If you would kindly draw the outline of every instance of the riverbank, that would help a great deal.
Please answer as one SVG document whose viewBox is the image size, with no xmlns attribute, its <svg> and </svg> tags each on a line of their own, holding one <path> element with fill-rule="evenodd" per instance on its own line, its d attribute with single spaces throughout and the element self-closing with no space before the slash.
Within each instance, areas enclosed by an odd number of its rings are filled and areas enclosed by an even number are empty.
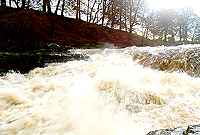
<svg viewBox="0 0 200 135">
<path fill-rule="evenodd" d="M 141 46 L 152 45 L 151 41 L 143 38 L 135 34 L 131 34 L 123 31 L 111 29 L 107 27 L 104 27 L 99 25 L 87 23 L 81 20 L 76 20 L 74 19 L 51 14 L 51 15 L 43 12 L 30 9 L 29 10 L 23 9 L 18 9 L 12 8 L 6 7 L 8 8 L 0 8 L 0 50 L 12 51 L 11 50 L 17 51 L 32 50 L 44 48 L 50 43 L 54 43 L 58 44 L 67 48 L 99 48 L 111 46 L 122 48 L 121 47 L 133 46 L 133 45 L 137 46 Z"/>
<path fill-rule="evenodd" d="M 139 36 L 135 34 L 131 34 L 123 31 L 111 29 L 107 27 L 104 27 L 99 25 L 87 23 L 83 21 L 51 14 L 46 13 L 30 9 L 12 8 L 8 7 L 4 8 L 0 7 L 0 68 L 0 72 L 6 72 L 9 70 L 20 71 L 21 73 L 25 73 L 32 69 L 36 67 L 43 67 L 46 63 L 59 62 L 64 62 L 71 59 L 71 57 L 75 57 L 76 60 L 78 58 L 71 53 L 67 50 L 74 48 L 83 48 L 81 49 L 90 48 L 107 48 L 112 47 L 117 48 L 121 48 L 134 45 L 138 46 L 145 45 L 150 45 L 151 40 L 146 40 Z M 70 55 L 70 58 L 62 55 L 63 53 Z M 56 53 L 60 55 L 52 56 Z"/>
</svg>

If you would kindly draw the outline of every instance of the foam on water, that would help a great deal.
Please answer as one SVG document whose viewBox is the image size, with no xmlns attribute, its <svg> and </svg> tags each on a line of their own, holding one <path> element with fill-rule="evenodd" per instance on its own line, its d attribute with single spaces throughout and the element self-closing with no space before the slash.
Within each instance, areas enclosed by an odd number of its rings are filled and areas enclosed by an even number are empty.
<svg viewBox="0 0 200 135">
<path fill-rule="evenodd" d="M 195 78 L 183 73 L 178 73 L 174 72 L 170 73 L 151 69 L 140 65 L 135 61 L 132 60 L 132 56 L 126 53 L 113 52 L 109 50 L 111 52 L 101 51 L 91 55 L 89 60 L 85 61 L 73 61 L 65 63 L 55 64 L 51 64 L 45 68 L 37 68 L 25 75 L 17 73 L 8 73 L 0 78 L 0 134 L 3 135 L 90 135 L 134 135 L 132 134 L 142 135 L 147 133 L 152 130 L 163 128 L 171 128 L 181 126 L 186 126 L 190 124 L 197 124 L 200 120 L 200 78 Z"/>
</svg>

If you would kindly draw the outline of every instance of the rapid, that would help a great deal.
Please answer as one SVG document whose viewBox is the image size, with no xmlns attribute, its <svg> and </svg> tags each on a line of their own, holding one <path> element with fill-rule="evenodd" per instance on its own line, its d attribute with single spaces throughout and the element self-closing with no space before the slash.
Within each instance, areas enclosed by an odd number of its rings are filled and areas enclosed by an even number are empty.
<svg viewBox="0 0 200 135">
<path fill-rule="evenodd" d="M 42 68 L 36 68 L 25 75 L 15 72 L 9 72 L 0 77 L 0 135 L 144 135 L 153 130 L 167 128 L 183 127 L 192 124 L 200 124 L 200 81 L 198 69 L 198 58 L 200 58 L 200 45 L 186 45 L 175 47 L 145 47 L 141 48 L 133 47 L 122 49 L 82 50 L 71 50 L 75 53 L 81 53 L 89 55 L 89 59 L 85 60 L 76 60 L 63 63 L 54 63 Z"/>
</svg>

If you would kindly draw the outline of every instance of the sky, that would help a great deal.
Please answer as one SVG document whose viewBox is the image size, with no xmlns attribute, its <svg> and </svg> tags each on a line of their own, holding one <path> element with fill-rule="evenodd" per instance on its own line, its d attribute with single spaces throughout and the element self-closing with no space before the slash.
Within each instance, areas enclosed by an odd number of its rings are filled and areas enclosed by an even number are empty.
<svg viewBox="0 0 200 135">
<path fill-rule="evenodd" d="M 193 8 L 194 12 L 199 15 L 200 15 L 200 0 L 146 0 L 149 6 L 149 8 L 157 10 L 164 9 L 176 9 L 180 8 L 189 7 Z"/>
</svg>

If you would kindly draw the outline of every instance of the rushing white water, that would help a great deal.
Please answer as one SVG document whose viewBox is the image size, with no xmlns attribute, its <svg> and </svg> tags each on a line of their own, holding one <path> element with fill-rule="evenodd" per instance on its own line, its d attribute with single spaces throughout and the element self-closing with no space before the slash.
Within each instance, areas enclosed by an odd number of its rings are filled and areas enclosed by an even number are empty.
<svg viewBox="0 0 200 135">
<path fill-rule="evenodd" d="M 137 60 L 133 61 L 132 56 L 127 53 L 127 49 L 118 51 L 110 49 L 110 50 L 95 51 L 95 53 L 90 53 L 90 59 L 86 61 L 82 60 L 78 61 L 71 61 L 66 63 L 52 64 L 45 68 L 37 68 L 25 75 L 18 73 L 8 73 L 0 78 L 0 135 L 134 135 L 143 135 L 152 130 L 163 128 L 171 128 L 181 126 L 186 126 L 190 124 L 199 124 L 200 120 L 200 78 L 195 78 L 190 76 L 185 73 L 178 73 L 174 72 L 170 73 L 156 70 L 137 64 Z"/>
</svg>

